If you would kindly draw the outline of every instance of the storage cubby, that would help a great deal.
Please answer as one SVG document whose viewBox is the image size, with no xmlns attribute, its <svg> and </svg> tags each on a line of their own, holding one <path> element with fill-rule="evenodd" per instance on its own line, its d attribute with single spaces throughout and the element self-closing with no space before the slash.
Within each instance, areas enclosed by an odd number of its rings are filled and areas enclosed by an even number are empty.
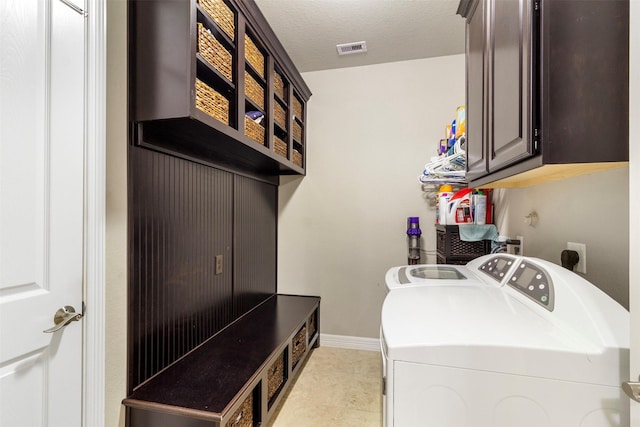
<svg viewBox="0 0 640 427">
<path fill-rule="evenodd" d="M 302 360 L 307 350 L 307 344 L 306 325 L 303 325 L 293 338 L 291 342 L 292 362 L 292 368 L 295 369 L 300 361 Z"/>
<path fill-rule="evenodd" d="M 155 148 L 171 154 L 222 166 L 229 166 L 268 175 L 304 174 L 304 106 L 311 93 L 254 2 L 243 0 L 188 0 L 177 2 L 134 0 L 130 2 L 130 61 L 131 121 L 136 143 L 147 148 Z M 300 115 L 294 119 L 293 103 Z"/>
<path fill-rule="evenodd" d="M 272 362 L 267 371 L 267 396 L 268 408 L 270 409 L 288 379 L 288 356 L 289 352 L 287 346 L 276 358 L 274 362 Z"/>
</svg>

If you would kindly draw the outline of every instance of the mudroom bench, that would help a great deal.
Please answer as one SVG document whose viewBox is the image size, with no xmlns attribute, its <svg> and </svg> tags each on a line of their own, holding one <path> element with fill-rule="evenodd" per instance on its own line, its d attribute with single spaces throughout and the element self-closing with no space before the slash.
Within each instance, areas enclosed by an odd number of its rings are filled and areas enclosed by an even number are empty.
<svg viewBox="0 0 640 427">
<path fill-rule="evenodd" d="M 153 426 L 174 427 L 247 427 L 264 426 L 274 412 L 292 381 L 299 372 L 311 348 L 319 346 L 319 297 L 283 295 L 277 294 L 272 296 L 192 351 L 138 387 L 123 402 L 127 410 L 127 427 Z"/>
</svg>

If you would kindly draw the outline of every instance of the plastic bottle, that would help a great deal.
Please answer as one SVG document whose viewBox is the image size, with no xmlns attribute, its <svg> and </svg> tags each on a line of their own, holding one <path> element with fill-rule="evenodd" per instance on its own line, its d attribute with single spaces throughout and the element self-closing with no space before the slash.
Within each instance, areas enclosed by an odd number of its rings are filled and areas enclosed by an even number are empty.
<svg viewBox="0 0 640 427">
<path fill-rule="evenodd" d="M 453 194 L 453 189 L 451 185 L 445 184 L 440 187 L 436 196 L 436 223 L 444 225 L 448 224 L 447 223 L 447 217 L 446 213 L 447 209 L 447 205 L 449 201 Z"/>
<path fill-rule="evenodd" d="M 420 243 L 421 231 L 419 227 L 419 217 L 408 217 L 407 222 L 407 231 L 408 253 L 408 264 L 411 265 L 419 264 L 420 260 Z"/>
<path fill-rule="evenodd" d="M 482 190 L 478 190 L 477 194 L 474 195 L 474 222 L 477 224 L 486 224 L 487 204 L 487 196 L 483 194 Z"/>
</svg>

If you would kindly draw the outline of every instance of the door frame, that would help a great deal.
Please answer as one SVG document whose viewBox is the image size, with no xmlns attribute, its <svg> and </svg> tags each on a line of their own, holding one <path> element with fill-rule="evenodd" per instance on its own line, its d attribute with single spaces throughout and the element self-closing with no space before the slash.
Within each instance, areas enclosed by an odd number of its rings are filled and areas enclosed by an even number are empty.
<svg viewBox="0 0 640 427">
<path fill-rule="evenodd" d="M 105 291 L 106 287 L 105 272 L 105 257 L 106 191 L 106 83 L 107 77 L 106 54 L 106 0 L 85 0 L 86 15 L 86 68 L 85 91 L 86 95 L 85 140 L 85 170 L 84 259 L 83 298 L 87 307 L 83 331 L 83 408 L 82 421 L 84 426 L 104 427 L 105 422 L 105 355 L 106 349 L 105 334 Z"/>
</svg>

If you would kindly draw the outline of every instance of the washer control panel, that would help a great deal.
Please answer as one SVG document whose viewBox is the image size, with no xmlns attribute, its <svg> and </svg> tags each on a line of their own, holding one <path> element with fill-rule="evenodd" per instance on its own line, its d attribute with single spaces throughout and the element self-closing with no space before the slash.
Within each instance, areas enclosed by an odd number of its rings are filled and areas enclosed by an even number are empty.
<svg viewBox="0 0 640 427">
<path fill-rule="evenodd" d="M 498 282 L 502 282 L 515 262 L 513 258 L 498 255 L 498 256 L 493 257 L 479 266 L 478 270 L 486 274 L 490 277 Z"/>
<path fill-rule="evenodd" d="M 553 312 L 554 304 L 554 292 L 552 280 L 545 270 L 538 266 L 527 261 L 522 261 L 509 276 L 508 285 L 525 295 L 548 310 Z"/>
</svg>

